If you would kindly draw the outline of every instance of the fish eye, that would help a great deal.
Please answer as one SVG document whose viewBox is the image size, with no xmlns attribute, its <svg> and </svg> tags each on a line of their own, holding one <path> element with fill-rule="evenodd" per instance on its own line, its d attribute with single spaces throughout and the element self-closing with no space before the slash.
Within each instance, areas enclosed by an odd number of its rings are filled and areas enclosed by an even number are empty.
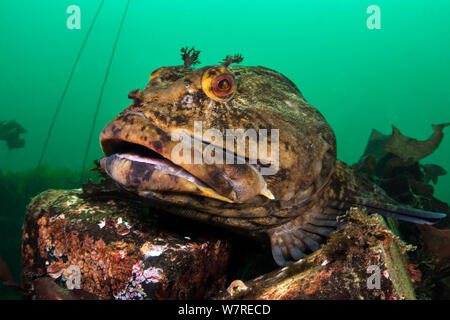
<svg viewBox="0 0 450 320">
<path fill-rule="evenodd" d="M 232 75 L 227 74 L 225 75 L 220 75 L 213 80 L 212 85 L 212 90 L 216 96 L 221 97 L 225 97 L 229 95 L 233 92 L 234 88 L 234 79 Z"/>
<path fill-rule="evenodd" d="M 202 80 L 202 88 L 206 95 L 212 99 L 221 102 L 225 102 L 230 100 L 233 96 L 235 92 L 235 80 L 234 76 L 230 71 L 225 68 L 221 66 L 215 66 L 206 70 L 203 75 Z"/>
</svg>

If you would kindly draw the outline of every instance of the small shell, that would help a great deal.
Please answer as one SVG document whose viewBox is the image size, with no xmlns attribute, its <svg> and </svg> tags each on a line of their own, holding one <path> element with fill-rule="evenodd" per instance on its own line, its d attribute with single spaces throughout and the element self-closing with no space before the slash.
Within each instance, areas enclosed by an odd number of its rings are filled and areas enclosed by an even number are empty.
<svg viewBox="0 0 450 320">
<path fill-rule="evenodd" d="M 229 286 L 227 289 L 227 292 L 232 296 L 234 296 L 238 294 L 248 290 L 248 288 L 243 281 L 239 280 L 234 280 Z"/>
</svg>

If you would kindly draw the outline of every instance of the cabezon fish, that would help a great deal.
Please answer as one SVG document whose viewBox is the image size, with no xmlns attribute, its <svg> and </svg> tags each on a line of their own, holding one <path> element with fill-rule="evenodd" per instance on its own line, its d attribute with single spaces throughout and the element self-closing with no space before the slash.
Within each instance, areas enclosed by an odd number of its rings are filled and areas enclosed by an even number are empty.
<svg viewBox="0 0 450 320">
<path fill-rule="evenodd" d="M 369 212 L 417 223 L 434 223 L 446 215 L 400 206 L 391 199 L 377 186 L 355 172 L 336 157 L 336 141 L 333 131 L 320 112 L 308 104 L 294 83 L 278 72 L 259 66 L 229 66 L 242 60 L 239 55 L 226 57 L 222 64 L 198 68 L 192 67 L 197 61 L 199 51 L 182 49 L 184 65 L 159 68 L 152 72 L 146 89 L 131 91 L 128 96 L 134 101 L 102 130 L 100 141 L 105 156 L 101 161 L 102 168 L 120 185 L 170 212 L 202 221 L 231 228 L 257 238 L 269 237 L 274 259 L 280 265 L 284 265 L 320 248 L 320 244 L 341 224 L 336 218 L 352 206 L 364 207 Z M 266 153 L 257 152 L 248 145 L 240 149 L 234 136 L 232 144 L 224 144 L 231 130 L 252 130 L 257 133 L 267 132 L 258 143 L 265 142 Z M 210 155 L 227 155 L 233 162 L 194 161 L 196 155 L 203 155 L 206 148 L 215 149 Z M 181 132 L 191 148 L 179 152 Z M 264 169 L 275 167 L 272 174 L 264 174 Z M 211 129 L 217 135 L 213 137 L 203 132 Z M 195 129 L 197 123 L 201 123 L 201 131 Z M 225 138 L 217 140 L 219 132 Z"/>
</svg>

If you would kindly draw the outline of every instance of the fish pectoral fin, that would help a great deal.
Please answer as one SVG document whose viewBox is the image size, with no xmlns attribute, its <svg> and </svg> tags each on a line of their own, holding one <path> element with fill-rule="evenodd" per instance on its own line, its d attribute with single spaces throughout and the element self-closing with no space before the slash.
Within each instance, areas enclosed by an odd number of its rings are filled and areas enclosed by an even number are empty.
<svg viewBox="0 0 450 320">
<path fill-rule="evenodd" d="M 444 213 L 435 212 L 418 209 L 404 205 L 397 204 L 397 203 L 386 195 L 383 195 L 384 199 L 374 199 L 374 197 L 367 196 L 363 197 L 358 197 L 345 201 L 333 201 L 328 205 L 335 210 L 341 210 L 343 213 L 352 207 L 364 208 L 368 214 L 376 213 L 382 215 L 382 216 L 404 221 L 420 224 L 434 224 L 448 216 Z"/>
<path fill-rule="evenodd" d="M 338 215 L 329 215 L 321 213 L 319 214 L 311 215 L 307 221 L 301 216 L 282 225 L 269 229 L 267 232 L 270 238 L 271 244 L 272 254 L 275 261 L 279 266 L 285 266 L 304 257 L 308 254 L 320 249 L 322 242 L 331 235 L 334 230 L 343 224 L 335 220 Z"/>
<path fill-rule="evenodd" d="M 446 217 L 447 214 L 428 211 L 417 209 L 410 207 L 401 206 L 386 204 L 380 204 L 372 206 L 369 204 L 362 205 L 366 208 L 368 213 L 377 213 L 383 216 L 388 217 L 395 219 L 419 224 L 434 224 L 438 222 L 442 219 Z"/>
<path fill-rule="evenodd" d="M 446 217 L 446 214 L 422 210 L 402 205 L 387 195 L 384 190 L 366 177 L 358 174 L 345 163 L 338 161 L 336 167 L 336 174 L 332 179 L 333 188 L 329 188 L 330 198 L 329 207 L 335 210 L 345 211 L 352 207 L 358 207 L 365 208 L 368 214 L 377 213 L 383 216 L 405 221 L 421 224 L 433 224 Z"/>
</svg>

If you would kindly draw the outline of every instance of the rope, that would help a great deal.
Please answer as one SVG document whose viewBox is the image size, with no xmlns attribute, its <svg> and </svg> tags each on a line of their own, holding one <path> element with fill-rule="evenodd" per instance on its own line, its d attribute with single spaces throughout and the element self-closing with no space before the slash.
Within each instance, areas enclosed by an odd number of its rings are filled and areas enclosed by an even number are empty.
<svg viewBox="0 0 450 320">
<path fill-rule="evenodd" d="M 59 113 L 61 108 L 62 103 L 64 99 L 76 68 L 83 50 L 91 32 L 94 24 L 104 3 L 104 0 L 102 0 L 97 10 L 92 22 L 84 39 L 80 49 L 78 53 L 71 71 L 57 106 L 46 137 L 40 156 L 36 169 L 37 170 L 41 165 L 48 146 L 49 140 L 51 136 Z"/>
<path fill-rule="evenodd" d="M 119 27 L 115 40 L 105 76 L 100 92 L 95 112 L 90 131 L 89 136 L 88 143 L 84 154 L 84 158 L 82 164 L 82 174 L 81 179 L 83 179 L 87 161 L 89 151 L 91 144 L 95 126 L 100 107 L 103 96 L 104 90 L 113 60 L 116 48 L 118 42 L 128 9 L 130 0 L 127 0 L 126 4 Z"/>
</svg>

